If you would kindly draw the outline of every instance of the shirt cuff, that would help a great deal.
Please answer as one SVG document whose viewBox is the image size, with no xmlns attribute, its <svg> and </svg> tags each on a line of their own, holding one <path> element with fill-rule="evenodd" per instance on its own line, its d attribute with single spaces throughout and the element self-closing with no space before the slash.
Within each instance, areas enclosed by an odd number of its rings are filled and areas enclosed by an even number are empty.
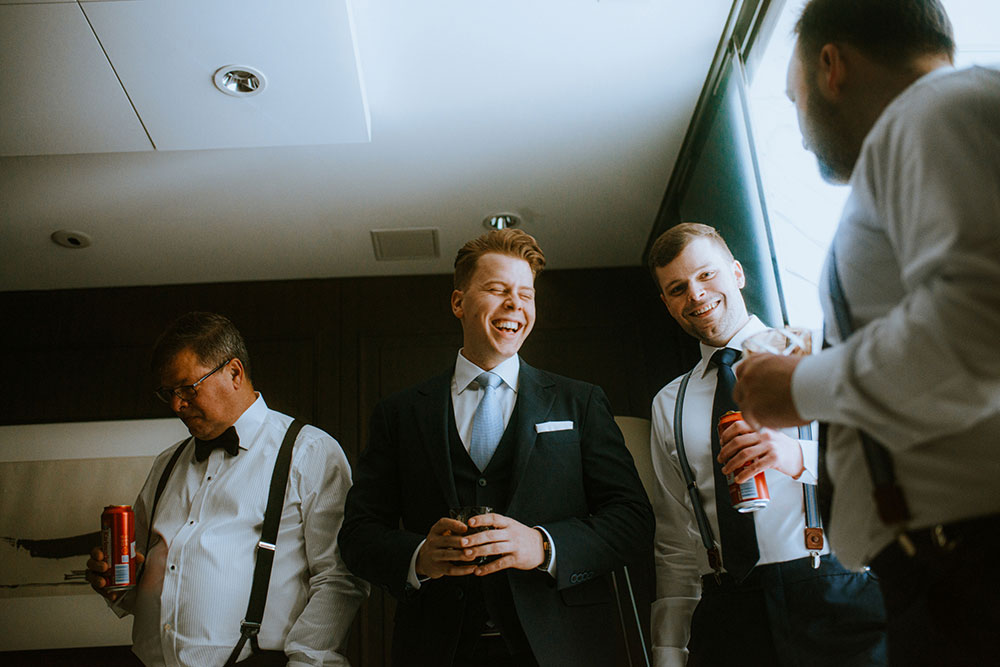
<svg viewBox="0 0 1000 667">
<path fill-rule="evenodd" d="M 823 421 L 836 421 L 836 408 L 837 402 L 832 394 L 831 389 L 835 378 L 839 377 L 842 369 L 841 351 L 847 347 L 842 345 L 803 358 L 798 364 L 793 372 L 790 389 L 794 406 L 799 415 L 804 419 Z"/>
<path fill-rule="evenodd" d="M 813 440 L 798 440 L 803 459 L 804 470 L 796 480 L 797 481 L 804 484 L 816 484 L 818 480 L 818 442 Z"/>
<path fill-rule="evenodd" d="M 556 578 L 556 545 L 550 533 L 542 526 L 534 526 L 534 528 L 540 530 L 545 536 L 546 541 L 549 543 L 550 547 L 551 557 L 548 568 L 544 569 L 548 574 L 554 578 Z"/>
<path fill-rule="evenodd" d="M 419 590 L 422 583 L 428 580 L 428 578 L 422 578 L 418 576 L 415 570 L 417 557 L 421 547 L 426 541 L 426 539 L 420 542 L 414 551 L 411 557 L 410 562 L 407 579 L 407 583 L 415 590 Z"/>
</svg>

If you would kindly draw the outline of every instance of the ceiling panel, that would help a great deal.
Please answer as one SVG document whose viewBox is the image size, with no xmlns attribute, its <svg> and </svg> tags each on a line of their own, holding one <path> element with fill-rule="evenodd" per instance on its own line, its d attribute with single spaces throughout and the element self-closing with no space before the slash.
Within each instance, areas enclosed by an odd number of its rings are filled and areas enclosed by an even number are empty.
<svg viewBox="0 0 1000 667">
<path fill-rule="evenodd" d="M 236 3 L 223 0 L 152 0 L 141 2 L 87 2 L 82 5 L 158 150 L 180 150 L 326 144 L 370 141 L 368 114 L 347 0 L 298 0 L 293 3 L 253 0 Z M 222 93 L 213 86 L 213 73 L 226 65 L 246 65 L 261 71 L 268 81 L 262 93 L 240 99 Z"/>
<path fill-rule="evenodd" d="M 76 3 L 0 5 L 0 117 L 0 153 L 4 156 L 139 151 L 151 149 L 151 144 L 82 11 Z"/>
</svg>

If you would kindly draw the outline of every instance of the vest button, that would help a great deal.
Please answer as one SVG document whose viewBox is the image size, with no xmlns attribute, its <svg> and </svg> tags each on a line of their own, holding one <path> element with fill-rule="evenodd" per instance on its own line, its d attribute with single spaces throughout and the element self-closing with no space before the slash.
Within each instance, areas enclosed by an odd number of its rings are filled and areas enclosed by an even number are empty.
<svg viewBox="0 0 1000 667">
<path fill-rule="evenodd" d="M 487 486 L 487 482 L 486 478 L 482 477 L 478 479 L 478 485 L 481 487 L 485 487 Z"/>
</svg>

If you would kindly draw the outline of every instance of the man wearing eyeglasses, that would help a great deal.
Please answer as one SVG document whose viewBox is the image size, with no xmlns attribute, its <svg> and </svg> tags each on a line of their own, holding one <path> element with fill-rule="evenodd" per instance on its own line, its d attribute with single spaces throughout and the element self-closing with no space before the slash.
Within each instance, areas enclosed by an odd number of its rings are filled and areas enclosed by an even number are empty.
<svg viewBox="0 0 1000 667">
<path fill-rule="evenodd" d="M 99 548 L 88 562 L 88 580 L 119 616 L 133 613 L 133 652 L 147 665 L 347 665 L 342 650 L 355 613 L 369 591 L 366 583 L 350 574 L 341 561 L 335 539 L 343 517 L 344 498 L 351 483 L 351 472 L 343 450 L 333 438 L 313 426 L 304 426 L 294 437 L 287 478 L 274 545 L 263 543 L 261 530 L 275 464 L 293 418 L 269 409 L 251 383 L 249 357 L 240 333 L 226 317 L 210 313 L 188 313 L 170 325 L 153 346 L 152 369 L 161 386 L 155 392 L 184 423 L 191 435 L 159 455 L 135 504 L 137 560 L 145 556 L 137 588 L 120 593 L 106 591 L 108 566 Z M 268 591 L 259 633 L 242 642 L 259 544 L 275 553 L 270 575 L 257 585 Z"/>
</svg>

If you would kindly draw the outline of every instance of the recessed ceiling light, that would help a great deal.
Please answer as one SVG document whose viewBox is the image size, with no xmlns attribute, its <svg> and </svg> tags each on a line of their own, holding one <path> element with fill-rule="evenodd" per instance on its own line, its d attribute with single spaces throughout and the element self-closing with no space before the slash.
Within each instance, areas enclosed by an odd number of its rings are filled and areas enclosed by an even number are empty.
<svg viewBox="0 0 1000 667">
<path fill-rule="evenodd" d="M 483 221 L 485 228 L 498 230 L 520 226 L 521 221 L 520 217 L 512 213 L 501 213 L 486 217 Z"/>
<path fill-rule="evenodd" d="M 266 86 L 267 81 L 263 73 L 253 67 L 238 65 L 227 65 L 217 70 L 213 78 L 215 86 L 225 94 L 237 97 L 245 97 L 259 94 Z"/>
<path fill-rule="evenodd" d="M 79 231 L 61 230 L 52 233 L 50 237 L 54 243 L 66 248 L 77 249 L 85 248 L 91 245 L 92 241 L 89 235 Z"/>
</svg>

